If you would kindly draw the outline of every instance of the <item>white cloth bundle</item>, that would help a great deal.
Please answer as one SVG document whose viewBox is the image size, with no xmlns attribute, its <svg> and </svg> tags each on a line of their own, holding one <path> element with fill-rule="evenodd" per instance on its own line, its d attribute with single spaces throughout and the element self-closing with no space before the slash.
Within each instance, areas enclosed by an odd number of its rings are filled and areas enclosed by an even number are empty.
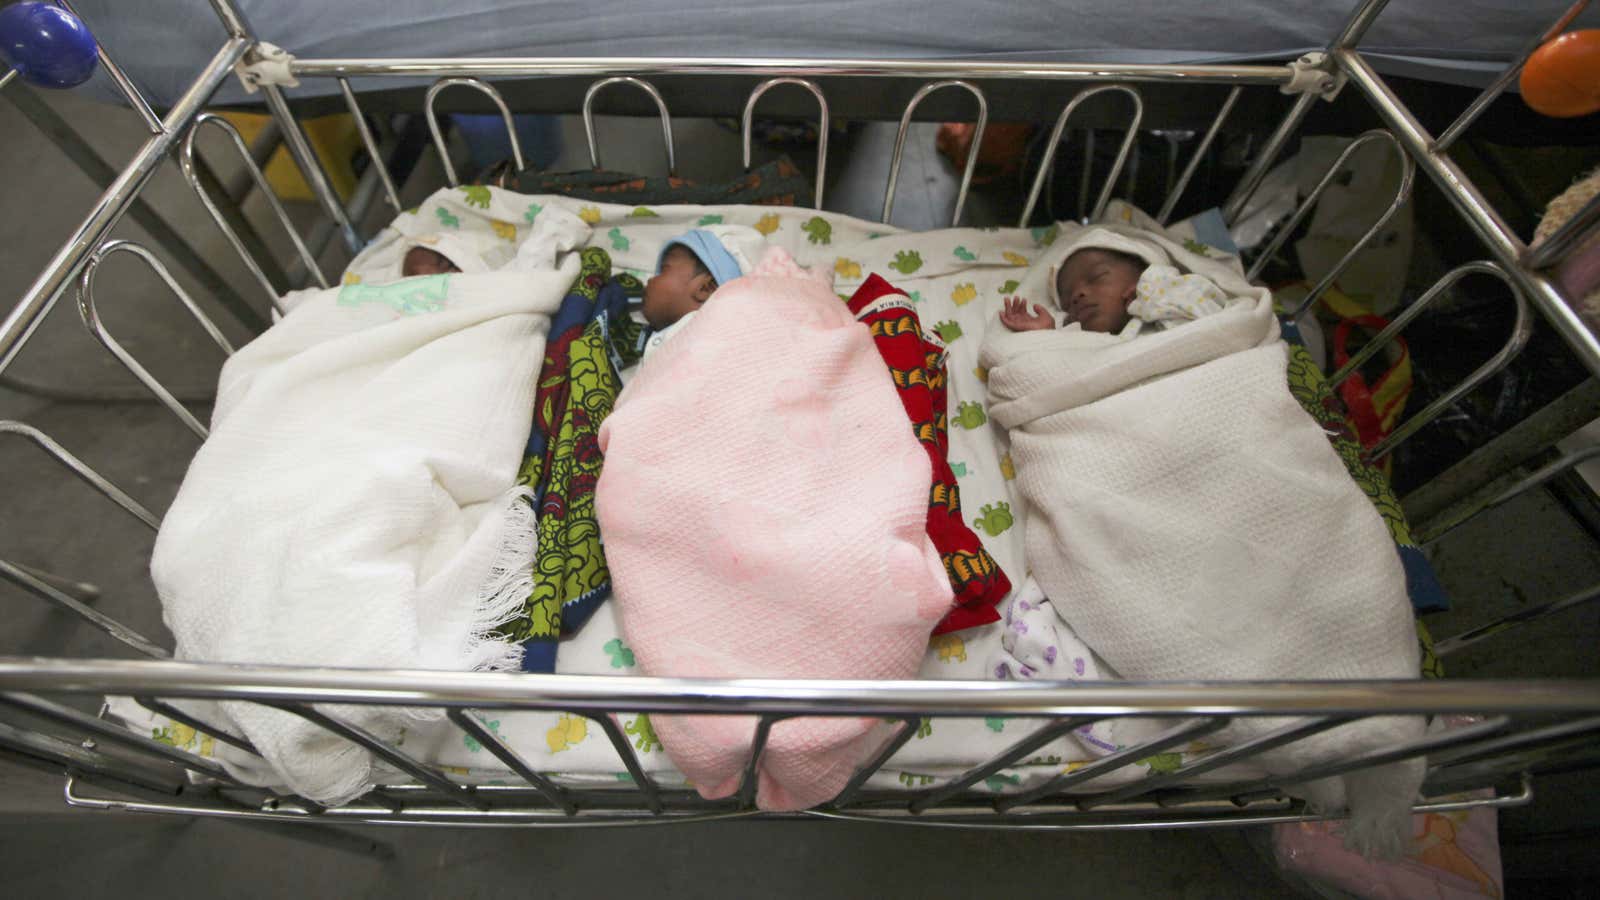
<svg viewBox="0 0 1600 900">
<path fill-rule="evenodd" d="M 1028 502 L 1025 552 L 1032 573 L 1063 620 L 1122 678 L 1139 681 L 1411 678 L 1418 676 L 1419 656 L 1400 561 L 1381 519 L 1345 469 L 1319 427 L 1293 399 L 1286 385 L 1286 356 L 1267 289 L 1251 286 L 1222 260 L 1208 259 L 1158 235 L 1118 225 L 1063 234 L 1036 273 L 1084 246 L 1108 246 L 1205 276 L 1230 296 L 1225 309 L 1165 331 L 1117 335 L 1086 333 L 1076 328 L 1016 333 L 995 322 L 982 345 L 993 419 L 1009 431 L 1019 490 Z M 1328 809 L 1350 806 L 1366 846 L 1380 846 L 1399 834 L 1421 776 L 1421 763 L 1410 761 L 1309 786 L 1307 796 Z M 1279 774 L 1421 736 L 1420 718 L 1389 717 L 1338 728 L 1262 756 L 1261 763 Z M 1239 742 L 1286 724 L 1286 719 L 1238 719 L 1221 738 Z"/>
<path fill-rule="evenodd" d="M 291 313 L 227 361 L 222 373 L 210 437 L 198 452 L 159 533 L 151 568 L 181 659 L 238 663 L 390 668 L 466 669 L 514 666 L 521 650 L 488 634 L 517 612 L 529 589 L 535 540 L 532 508 L 514 482 L 531 421 L 532 400 L 550 316 L 578 273 L 575 254 L 554 271 L 439 275 L 291 295 Z M 280 777 L 250 781 L 285 784 L 319 803 L 339 804 L 363 793 L 372 782 L 370 754 L 288 713 L 229 701 L 202 712 L 250 739 Z M 371 706 L 325 710 L 392 740 L 411 713 Z"/>
</svg>

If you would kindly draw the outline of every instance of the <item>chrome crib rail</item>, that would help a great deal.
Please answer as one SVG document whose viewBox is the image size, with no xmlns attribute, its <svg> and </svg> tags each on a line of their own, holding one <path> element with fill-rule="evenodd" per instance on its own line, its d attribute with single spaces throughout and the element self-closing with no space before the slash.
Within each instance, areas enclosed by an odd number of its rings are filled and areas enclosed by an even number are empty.
<svg viewBox="0 0 1600 900">
<path fill-rule="evenodd" d="M 1452 792 L 1520 782 L 1521 773 L 1482 766 L 1505 754 L 1580 747 L 1576 740 L 1600 732 L 1600 689 L 1586 681 L 1335 682 L 1185 684 L 719 680 L 228 666 L 162 661 L 0 659 L 0 705 L 47 716 L 65 732 L 57 737 L 113 739 L 156 771 L 175 765 L 201 776 L 183 798 L 124 800 L 71 794 L 72 802 L 106 807 L 232 815 L 247 796 L 252 815 L 400 823 L 548 824 L 695 821 L 711 816 L 754 815 L 754 776 L 768 729 L 791 716 L 890 716 L 904 721 L 896 748 L 921 719 L 1007 715 L 1038 724 L 1039 728 L 948 783 L 905 792 L 861 787 L 891 759 L 892 747 L 866 764 L 826 813 L 938 824 L 952 820 L 992 826 L 1020 819 L 1075 828 L 1251 823 L 1268 817 L 1307 817 L 1310 812 L 1281 790 L 1288 785 L 1426 755 L 1433 780 L 1452 783 Z M 373 749 L 418 780 L 381 786 L 363 802 L 313 811 L 302 798 L 241 784 L 213 761 L 131 734 L 116 737 L 116 726 L 38 697 L 43 694 L 96 697 L 135 694 L 165 705 L 204 698 L 287 706 L 321 726 Z M 621 712 L 759 716 L 741 787 L 725 801 L 702 800 L 689 791 L 655 787 L 611 718 Z M 473 716 L 519 710 L 569 711 L 606 727 L 633 779 L 613 789 L 563 785 L 534 769 Z M 471 785 L 315 711 L 312 704 L 441 708 L 464 735 L 485 735 L 515 785 Z M 1276 777 L 1193 786 L 1187 779 L 1371 716 L 1423 713 L 1485 716 L 1473 724 Z M 1154 718 L 1173 723 L 1153 738 L 1021 792 L 1000 795 L 972 790 L 978 783 L 1088 722 L 1117 717 Z M 1095 778 L 1254 716 L 1299 719 L 1259 738 L 1124 786 L 1092 789 Z M 114 789 L 138 778 L 142 769 L 119 773 L 111 759 L 96 759 L 95 771 L 81 777 Z M 1463 802 L 1488 805 L 1516 802 L 1516 795 L 1498 794 Z"/>
</svg>

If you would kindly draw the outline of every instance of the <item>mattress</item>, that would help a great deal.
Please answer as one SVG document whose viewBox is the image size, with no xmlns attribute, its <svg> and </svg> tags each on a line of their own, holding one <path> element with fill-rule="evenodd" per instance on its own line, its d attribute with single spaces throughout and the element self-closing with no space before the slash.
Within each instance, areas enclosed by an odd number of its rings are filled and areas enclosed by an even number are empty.
<svg viewBox="0 0 1600 900">
<path fill-rule="evenodd" d="M 1017 4 L 1000 0 L 942 0 L 917 5 L 915 16 L 894 0 L 826 0 L 805 4 L 758 2 L 731 4 L 717 0 L 642 0 L 597 4 L 527 0 L 460 0 L 446 5 L 422 0 L 368 0 L 319 5 L 273 0 L 235 0 L 260 37 L 303 57 L 507 56 L 776 57 L 823 59 L 877 58 L 1055 62 L 1184 63 L 1289 59 L 1322 47 L 1337 33 L 1355 2 L 1327 3 L 1320 0 L 1238 0 L 1225 4 L 1174 4 L 1160 0 L 1086 0 L 1071 4 Z M 1361 45 L 1382 72 L 1462 85 L 1484 85 L 1523 44 L 1551 22 L 1566 2 L 1508 3 L 1491 0 L 1397 0 L 1381 15 Z M 218 46 L 223 32 L 203 0 L 144 0 L 136 8 L 108 0 L 79 0 L 74 4 L 98 38 L 158 105 L 170 105 Z M 228 83 L 218 94 L 219 103 L 248 100 L 238 83 Z M 88 89 L 107 99 L 118 96 L 101 72 Z M 338 87 L 330 80 L 302 87 L 301 94 L 333 94 Z M 1600 26 L 1600 9 L 1590 9 L 1574 27 Z"/>
<path fill-rule="evenodd" d="M 754 226 L 804 265 L 834 272 L 835 290 L 846 297 L 870 274 L 878 272 L 910 295 L 925 328 L 936 330 L 948 345 L 950 460 L 958 479 L 965 513 L 1002 569 L 1020 586 L 1024 575 L 1023 519 L 1003 432 L 987 422 L 985 377 L 977 362 L 983 332 L 1034 256 L 1055 237 L 1054 229 L 974 228 L 913 232 L 835 214 L 766 206 L 691 206 L 631 207 L 473 187 L 473 197 L 488 203 L 468 209 L 453 205 L 458 223 L 448 228 L 458 247 L 476 248 L 490 265 L 504 261 L 504 226 L 550 206 L 567 209 L 593 224 L 590 244 L 608 250 L 617 268 L 648 277 L 667 239 L 708 221 Z M 568 786 L 630 788 L 631 778 L 600 727 L 579 716 L 553 712 L 492 712 L 482 722 L 537 770 Z M 1045 723 L 1039 719 L 991 717 L 923 720 L 910 740 L 867 785 L 878 790 L 920 790 L 946 783 L 1022 740 Z M 1126 720 L 1059 737 L 974 787 L 978 792 L 1011 793 L 1029 789 L 1123 747 L 1149 740 L 1174 722 Z M 396 741 L 401 749 L 440 767 L 465 784 L 519 784 L 484 746 L 446 721 L 413 725 Z M 991 680 L 1009 658 L 1001 646 L 1002 622 L 933 638 L 920 670 L 923 679 Z M 224 762 L 235 774 L 254 785 L 282 786 L 263 762 L 149 711 L 127 698 L 111 698 L 111 713 L 139 733 Z M 557 673 L 598 676 L 638 674 L 608 601 L 558 652 Z M 345 283 L 390 274 L 406 244 L 403 234 L 436 227 L 438 198 L 462 189 L 445 189 L 385 230 L 350 264 Z M 624 712 L 617 717 L 648 776 L 663 788 L 689 787 L 667 758 L 646 714 Z M 1085 782 L 1076 789 L 1091 792 L 1140 778 L 1216 748 L 1201 740 Z M 1266 774 L 1251 767 L 1219 768 L 1204 780 L 1245 780 Z M 1170 230 L 1182 239 L 1204 239 L 1209 233 L 1182 222 Z M 1133 221 L 1137 211 L 1117 201 L 1108 208 L 1108 218 Z M 408 779 L 392 772 L 391 784 Z"/>
</svg>

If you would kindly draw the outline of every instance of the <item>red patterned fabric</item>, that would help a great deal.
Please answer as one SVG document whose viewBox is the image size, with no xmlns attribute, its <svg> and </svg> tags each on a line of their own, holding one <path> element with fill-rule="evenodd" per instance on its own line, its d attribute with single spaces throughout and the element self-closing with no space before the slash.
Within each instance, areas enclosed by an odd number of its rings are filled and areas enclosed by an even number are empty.
<svg viewBox="0 0 1600 900">
<path fill-rule="evenodd" d="M 910 299 L 877 274 L 871 275 L 848 301 L 848 309 L 871 330 L 877 349 L 890 371 L 914 431 L 931 459 L 933 472 L 926 531 L 945 565 L 954 593 L 954 606 L 934 630 L 936 635 L 995 622 L 1001 617 L 995 607 L 1011 588 L 1010 581 L 962 518 L 957 480 L 948 463 L 947 398 L 944 344 L 924 333 Z"/>
</svg>

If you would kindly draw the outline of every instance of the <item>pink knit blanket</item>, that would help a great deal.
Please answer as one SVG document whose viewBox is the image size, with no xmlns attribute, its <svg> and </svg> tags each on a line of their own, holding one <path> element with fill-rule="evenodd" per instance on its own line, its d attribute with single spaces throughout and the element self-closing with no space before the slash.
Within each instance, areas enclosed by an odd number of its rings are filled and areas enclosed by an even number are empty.
<svg viewBox="0 0 1600 900">
<path fill-rule="evenodd" d="M 915 677 L 931 630 L 953 601 L 949 581 L 924 530 L 931 479 L 929 459 L 914 437 L 890 376 L 865 327 L 854 320 L 825 280 L 810 275 L 782 250 L 772 249 L 752 274 L 723 286 L 681 330 L 642 365 L 598 434 L 605 460 L 597 491 L 597 506 L 622 632 L 642 671 L 651 676 L 810 679 L 902 679 Z M 764 810 L 802 809 L 830 800 L 892 732 L 877 719 L 800 717 L 773 725 L 759 768 L 757 802 Z M 725 797 L 738 789 L 756 728 L 751 716 L 661 716 L 652 719 L 667 754 L 705 798 Z"/>
</svg>

